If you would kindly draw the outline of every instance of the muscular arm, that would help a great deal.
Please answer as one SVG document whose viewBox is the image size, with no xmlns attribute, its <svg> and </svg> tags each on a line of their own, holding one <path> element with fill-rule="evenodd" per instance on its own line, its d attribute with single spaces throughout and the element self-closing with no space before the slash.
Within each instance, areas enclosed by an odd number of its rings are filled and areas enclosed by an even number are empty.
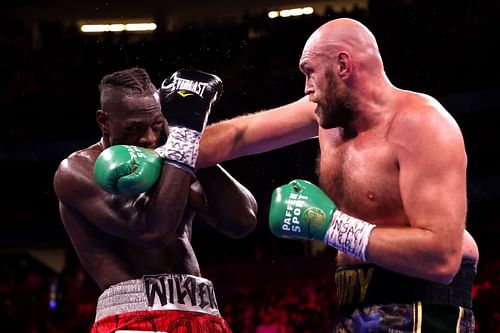
<svg viewBox="0 0 500 333">
<path fill-rule="evenodd" d="M 430 110 L 423 110 L 421 115 L 405 115 L 394 121 L 392 133 L 390 135 L 396 146 L 400 171 L 400 191 L 405 211 L 410 224 L 409 228 L 398 228 L 378 227 L 373 229 L 367 251 L 369 261 L 398 272 L 442 283 L 449 283 L 458 270 L 461 261 L 467 204 L 466 193 L 466 166 L 467 162 L 462 135 L 455 121 L 439 106 L 437 111 L 430 106 Z"/>
<path fill-rule="evenodd" d="M 193 175 L 168 164 L 163 165 L 161 176 L 156 186 L 150 191 L 139 196 L 115 195 L 105 192 L 94 181 L 92 170 L 97 153 L 87 151 L 74 154 L 61 163 L 54 177 L 54 188 L 59 199 L 61 212 L 64 217 L 64 223 L 80 223 L 84 219 L 105 232 L 114 236 L 153 246 L 164 246 L 176 237 L 176 231 L 180 224 L 184 215 L 189 194 L 189 188 Z"/>
<path fill-rule="evenodd" d="M 257 204 L 254 196 L 225 170 L 218 165 L 213 167 L 197 170 L 196 175 L 198 181 L 195 193 L 199 194 L 197 213 L 203 220 L 228 236 L 236 238 L 245 236 L 255 228 L 256 224 Z"/>
<path fill-rule="evenodd" d="M 256 154 L 268 151 L 309 139 L 318 135 L 318 125 L 314 111 L 316 104 L 309 102 L 306 96 L 299 100 L 283 106 L 272 109 L 238 117 L 210 125 L 204 132 L 200 144 L 200 150 L 196 167 L 201 168 L 217 164 L 221 162 L 242 156 Z"/>
</svg>

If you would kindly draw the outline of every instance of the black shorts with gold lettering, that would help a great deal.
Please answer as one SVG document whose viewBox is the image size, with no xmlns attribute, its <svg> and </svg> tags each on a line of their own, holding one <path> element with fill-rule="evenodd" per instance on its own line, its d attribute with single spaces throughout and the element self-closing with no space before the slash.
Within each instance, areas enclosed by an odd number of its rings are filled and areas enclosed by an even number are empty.
<svg viewBox="0 0 500 333">
<path fill-rule="evenodd" d="M 374 265 L 365 265 L 353 266 L 338 269 L 335 275 L 335 279 L 337 287 L 338 309 L 335 327 L 335 332 L 386 332 L 390 333 L 417 332 L 431 332 L 435 333 L 454 332 L 474 333 L 474 317 L 472 309 L 472 287 L 476 272 L 473 263 L 462 262 L 459 272 L 449 285 L 443 285 L 425 280 L 409 277 L 386 270 Z"/>
</svg>

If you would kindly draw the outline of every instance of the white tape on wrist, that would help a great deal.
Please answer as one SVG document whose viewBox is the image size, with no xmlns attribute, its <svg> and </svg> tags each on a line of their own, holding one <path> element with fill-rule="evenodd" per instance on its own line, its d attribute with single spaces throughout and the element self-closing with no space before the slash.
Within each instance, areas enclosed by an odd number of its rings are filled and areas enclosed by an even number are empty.
<svg viewBox="0 0 500 333">
<path fill-rule="evenodd" d="M 332 223 L 331 224 L 325 235 L 324 242 L 340 251 L 344 252 L 366 262 L 366 250 L 371 232 L 375 225 L 353 217 L 338 210 L 336 210 L 333 215 Z"/>
<path fill-rule="evenodd" d="M 191 171 L 194 170 L 199 150 L 199 142 L 201 137 L 201 133 L 195 130 L 184 127 L 179 127 L 175 126 L 169 128 L 169 135 L 166 142 L 163 146 L 156 149 L 162 158 L 187 166 Z"/>
</svg>

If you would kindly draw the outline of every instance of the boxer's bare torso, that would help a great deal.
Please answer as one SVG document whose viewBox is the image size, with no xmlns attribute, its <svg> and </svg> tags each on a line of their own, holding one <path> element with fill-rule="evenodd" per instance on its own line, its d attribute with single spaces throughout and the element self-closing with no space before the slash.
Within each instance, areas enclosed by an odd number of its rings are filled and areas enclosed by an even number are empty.
<svg viewBox="0 0 500 333">
<path fill-rule="evenodd" d="M 165 246 L 150 246 L 114 236 L 101 230 L 75 209 L 61 202 L 60 207 L 64 225 L 84 267 L 100 287 L 104 289 L 113 284 L 140 277 L 145 274 L 174 273 L 200 275 L 199 265 L 191 245 L 191 231 L 194 212 L 190 205 L 196 205 L 196 200 L 200 200 L 202 194 L 195 191 L 197 187 L 192 186 L 189 203 L 182 221 L 177 230 L 175 238 Z M 92 177 L 88 173 L 92 170 L 96 158 L 103 149 L 102 144 L 95 144 L 70 156 L 64 163 L 61 172 L 71 172 L 80 177 Z M 124 211 L 126 206 L 132 203 L 130 196 L 120 195 L 109 195 L 105 204 L 117 211 Z M 148 200 L 146 195 L 135 200 L 136 205 L 142 200 Z M 164 223 L 170 223 L 166 217 Z"/>
<path fill-rule="evenodd" d="M 406 227 L 411 225 L 401 198 L 400 187 L 400 174 L 398 158 L 398 153 L 401 149 L 398 138 L 394 138 L 395 129 L 391 126 L 397 126 L 392 117 L 386 117 L 376 126 L 351 137 L 345 133 L 343 128 L 325 129 L 319 128 L 320 155 L 318 159 L 317 171 L 322 189 L 334 200 L 339 209 L 346 213 L 379 226 Z M 469 233 L 465 230 L 464 234 L 462 255 L 464 259 L 477 264 L 479 254 L 477 245 Z M 356 259 L 339 252 L 337 259 L 340 266 L 359 264 Z M 417 100 L 413 103 L 421 103 L 420 97 L 410 96 L 403 99 Z M 387 114 L 395 114 L 387 111 Z"/>
</svg>

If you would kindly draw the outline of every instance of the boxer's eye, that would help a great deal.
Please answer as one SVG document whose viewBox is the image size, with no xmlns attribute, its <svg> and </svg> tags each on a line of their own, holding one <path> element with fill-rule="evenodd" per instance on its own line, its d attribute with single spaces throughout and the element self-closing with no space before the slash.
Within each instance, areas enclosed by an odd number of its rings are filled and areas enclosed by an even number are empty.
<svg viewBox="0 0 500 333">
<path fill-rule="evenodd" d="M 153 131 L 158 132 L 162 131 L 163 129 L 163 123 L 161 120 L 160 122 L 156 122 L 151 126 L 153 130 Z"/>
<path fill-rule="evenodd" d="M 125 131 L 128 132 L 136 132 L 140 130 L 140 126 L 136 125 L 137 126 L 129 126 L 124 128 Z"/>
</svg>

